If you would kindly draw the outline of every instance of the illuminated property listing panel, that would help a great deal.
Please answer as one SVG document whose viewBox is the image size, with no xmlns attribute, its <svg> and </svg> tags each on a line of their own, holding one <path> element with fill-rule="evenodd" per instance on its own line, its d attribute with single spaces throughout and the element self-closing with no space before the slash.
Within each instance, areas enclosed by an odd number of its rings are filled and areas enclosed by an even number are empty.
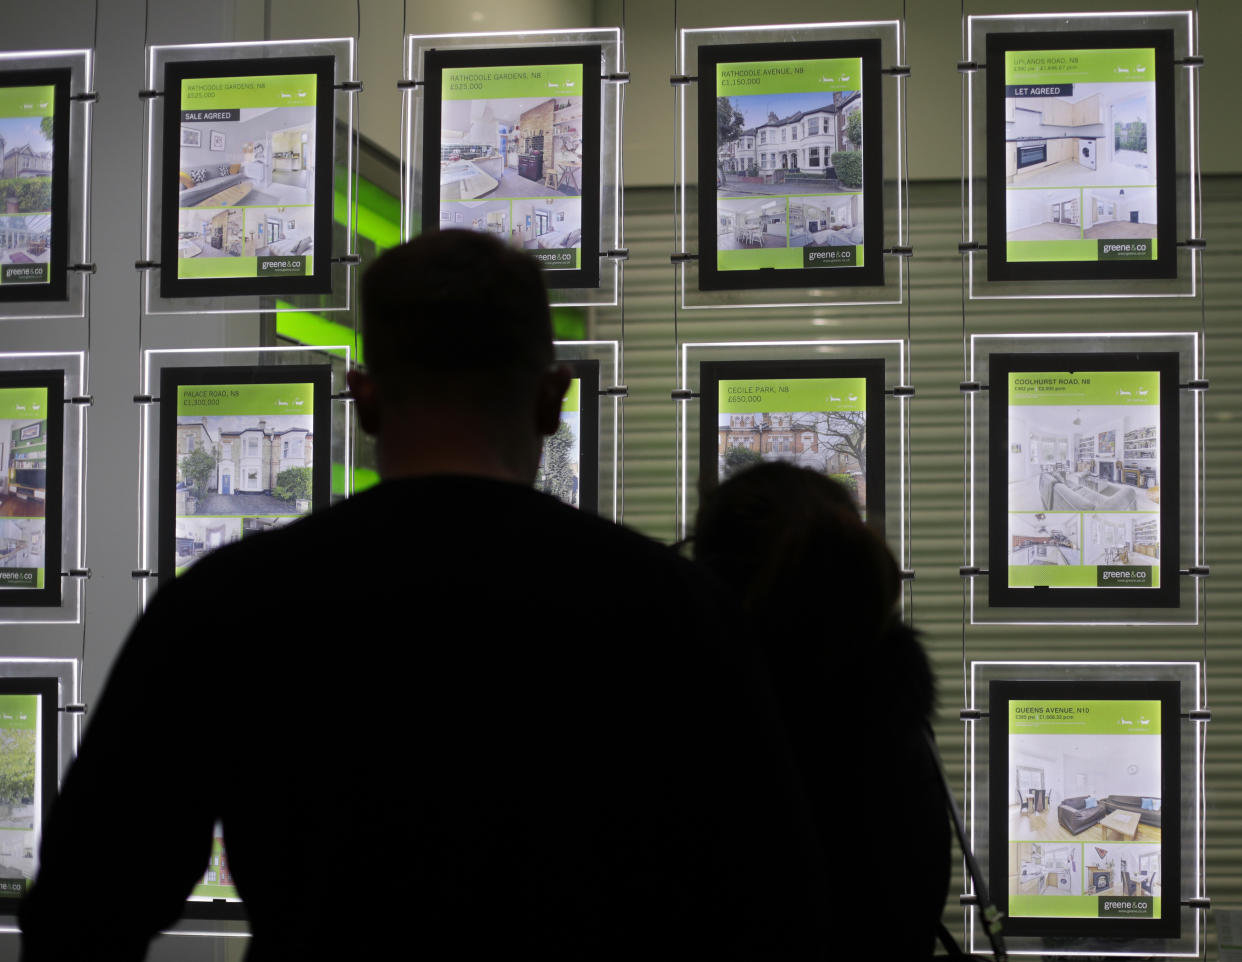
<svg viewBox="0 0 1242 962">
<path fill-rule="evenodd" d="M 42 826 L 44 785 L 41 776 L 44 770 L 40 755 L 45 749 L 42 727 L 44 723 L 40 694 L 0 694 L 0 900 L 19 899 L 33 881 L 36 872 L 38 842 Z"/>
<path fill-rule="evenodd" d="M 582 448 L 581 441 L 581 397 L 582 379 L 573 378 L 563 401 L 559 425 L 557 431 L 545 439 L 540 463 L 535 483 L 538 489 L 554 496 L 574 507 L 579 507 L 580 481 Z"/>
<path fill-rule="evenodd" d="M 0 82 L 0 248 L 0 288 L 16 285 L 45 285 L 50 282 L 53 245 L 53 186 L 55 86 L 51 85 L 27 86 L 7 86 Z"/>
</svg>

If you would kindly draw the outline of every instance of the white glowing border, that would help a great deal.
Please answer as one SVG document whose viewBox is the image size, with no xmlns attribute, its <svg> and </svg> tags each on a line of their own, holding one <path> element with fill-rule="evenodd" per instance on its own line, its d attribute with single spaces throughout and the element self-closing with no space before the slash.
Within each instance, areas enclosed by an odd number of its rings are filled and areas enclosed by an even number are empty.
<svg viewBox="0 0 1242 962">
<path fill-rule="evenodd" d="M 966 62 L 974 60 L 974 30 L 977 22 L 982 27 L 994 22 L 999 26 L 1009 22 L 1023 22 L 1036 20 L 1059 21 L 1068 30 L 1086 29 L 1086 25 L 1078 26 L 1073 21 L 1092 21 L 1100 19 L 1131 19 L 1144 22 L 1153 17 L 1187 18 L 1188 54 L 1194 56 L 1198 48 L 1197 22 L 1193 11 L 1100 12 L 1069 14 L 975 15 L 967 16 L 966 43 Z M 975 294 L 975 253 L 967 252 L 968 292 L 971 300 L 1088 299 L 1115 298 L 1164 298 L 1196 296 L 1198 255 L 1192 254 L 1190 266 L 1190 288 L 1189 292 L 1144 293 L 1140 292 L 1039 294 Z M 1191 68 L 1188 72 L 1189 93 L 1188 118 L 1190 159 L 1189 182 L 1190 237 L 1198 237 L 1199 229 L 1198 85 L 1197 70 Z M 967 242 L 975 242 L 974 219 L 975 200 L 974 137 L 974 74 L 966 74 L 967 107 L 965 121 L 967 137 Z"/>
<path fill-rule="evenodd" d="M 894 385 L 906 384 L 906 343 L 900 339 L 852 339 L 847 340 L 746 341 L 682 343 L 679 369 L 680 389 L 693 390 L 690 377 L 690 352 L 717 349 L 739 350 L 750 349 L 768 350 L 805 349 L 807 358 L 823 359 L 816 349 L 831 348 L 843 349 L 840 357 L 865 357 L 869 348 L 896 352 L 897 368 L 895 374 L 886 373 L 886 380 L 895 375 Z M 908 397 L 898 396 L 893 399 L 898 402 L 898 513 L 895 539 L 891 525 L 886 525 L 886 539 L 897 545 L 898 560 L 903 568 L 909 568 L 906 537 L 907 504 L 906 467 L 906 426 Z M 689 420 L 689 400 L 679 400 L 678 423 L 679 428 L 677 477 L 678 525 L 677 537 L 684 540 L 689 530 L 688 505 L 690 482 L 688 474 L 690 425 Z M 885 464 L 886 476 L 891 477 L 890 465 Z"/>
<path fill-rule="evenodd" d="M 181 56 L 180 60 L 240 59 L 265 49 L 272 50 L 272 57 L 309 55 L 309 50 L 339 45 L 345 49 L 345 72 L 337 82 L 357 80 L 357 43 L 354 37 L 313 39 L 208 43 L 176 45 L 152 45 L 147 48 L 146 86 L 148 90 L 157 90 L 160 70 L 166 61 L 191 52 L 196 55 Z M 223 297 L 166 299 L 159 296 L 152 270 L 144 271 L 142 286 L 143 308 L 148 315 L 275 313 L 290 311 L 311 311 L 322 313 L 349 310 L 352 299 L 353 271 L 346 266 L 344 273 L 343 303 L 307 305 L 299 303 L 287 307 L 250 305 L 260 298 L 271 299 L 271 295 L 228 295 Z M 144 259 L 159 262 L 160 252 L 153 247 L 153 225 L 157 209 L 162 218 L 162 203 L 155 193 L 157 174 L 161 169 L 154 135 L 156 116 L 163 109 L 162 98 L 147 99 L 144 112 L 146 148 L 145 193 L 143 236 Z M 346 96 L 344 123 L 346 134 L 338 139 L 345 141 L 345 173 L 344 178 L 333 177 L 333 195 L 343 179 L 346 203 L 345 255 L 355 254 L 354 182 L 357 160 L 354 154 L 356 96 Z M 333 88 L 334 121 L 338 123 L 343 119 L 334 107 L 339 91 Z M 201 306 L 204 300 L 216 303 L 209 306 Z M 299 47 L 309 48 L 305 54 Z M 334 204 L 334 196 L 326 202 Z M 183 299 L 187 306 L 178 306 Z"/>
<path fill-rule="evenodd" d="M 73 170 L 69 172 L 70 199 L 70 225 L 75 214 L 80 222 L 79 249 L 85 261 L 90 258 L 90 193 L 93 101 L 70 101 L 69 163 L 71 168 L 76 165 L 74 142 L 75 108 L 81 108 L 81 182 L 80 197 L 73 196 Z M 83 92 L 93 92 L 94 74 L 94 49 L 57 49 L 36 51 L 0 52 L 0 67 L 23 66 L 20 61 L 30 61 L 29 68 L 68 66 L 71 71 L 70 94 L 79 83 Z M 58 302 L 12 302 L 17 311 L 11 313 L 4 304 L 0 304 L 0 320 L 23 319 L 81 318 L 86 314 L 85 286 L 90 282 L 85 275 L 71 271 L 67 309 L 58 309 Z M 75 275 L 77 289 L 74 293 Z"/>
<path fill-rule="evenodd" d="M 1179 675 L 1184 689 L 1193 684 L 1193 710 L 1203 709 L 1199 662 L 1015 661 L 973 661 L 971 665 L 970 700 L 969 709 L 978 709 L 981 683 L 995 678 L 989 670 L 1028 669 L 1032 671 L 1051 668 L 1080 671 L 1082 680 L 1143 680 L 1140 675 L 1158 670 L 1168 675 Z M 1204 898 L 1202 870 L 1204 815 L 1204 771 L 1201 761 L 1205 720 L 1192 720 L 1194 727 L 1193 816 L 1194 820 L 1193 873 L 1193 892 L 1186 894 L 1187 880 L 1182 880 L 1182 898 Z M 969 842 L 972 852 L 978 852 L 975 830 L 978 824 L 976 779 L 987 779 L 987 766 L 978 763 L 975 736 L 977 725 L 987 723 L 986 719 L 964 720 L 964 746 L 966 765 L 964 774 L 965 816 L 969 821 Z M 1200 951 L 1201 915 L 1195 913 L 1193 947 L 1180 951 L 1107 951 L 1102 949 L 1070 951 L 1048 948 L 1016 949 L 1006 946 L 1009 955 L 1025 955 L 1141 957 L 1199 957 Z M 975 923 L 978 906 L 968 904 L 966 915 L 972 952 L 990 952 L 991 948 Z M 963 882 L 965 894 L 975 895 L 973 885 L 968 875 Z M 1181 759 L 1183 782 L 1187 759 Z M 1190 807 L 1183 799 L 1183 809 Z"/>
<path fill-rule="evenodd" d="M 1060 334 L 1001 334 L 971 335 L 970 368 L 972 380 L 978 380 L 976 369 L 981 355 L 993 353 L 993 345 L 1000 346 L 1007 341 L 1025 345 L 1045 341 L 1054 344 L 1081 338 L 1085 346 L 1117 339 L 1147 339 L 1180 342 L 1188 347 L 1169 347 L 1189 356 L 1193 380 L 1201 377 L 1198 332 L 1155 332 L 1101 334 L 1076 332 Z M 1153 617 L 1115 620 L 1093 620 L 1085 617 L 1061 619 L 1056 617 L 1052 608 L 1048 618 L 1025 620 L 982 619 L 978 615 L 976 605 L 976 579 L 983 575 L 969 577 L 970 616 L 972 625 L 1085 625 L 1108 626 L 1183 626 L 1199 624 L 1200 590 L 1197 582 L 1193 587 L 1193 615 L 1191 620 L 1157 620 Z M 1203 565 L 1200 519 L 1202 496 L 1202 392 L 1192 392 L 1193 438 L 1189 441 L 1193 452 L 1193 557 L 1181 563 L 1187 565 Z M 968 397 L 969 416 L 967 444 L 970 464 L 969 495 L 968 566 L 980 566 L 976 551 L 976 491 L 981 478 L 987 474 L 977 458 L 976 441 L 977 426 L 976 403 L 986 403 L 980 392 L 971 392 Z M 1183 438 L 1181 448 L 1185 450 L 1187 442 Z M 1191 577 L 1177 573 L 1178 578 Z M 1157 609 L 1132 609 L 1142 611 Z"/>
<path fill-rule="evenodd" d="M 554 346 L 558 360 L 571 360 L 579 357 L 599 360 L 601 364 L 601 374 L 602 388 L 620 384 L 620 343 L 614 340 L 593 340 L 589 341 L 555 341 Z M 609 399 L 612 403 L 611 465 L 611 519 L 620 523 L 618 515 L 619 499 L 619 452 L 620 406 L 622 399 L 615 396 L 600 396 L 601 402 Z M 606 416 L 601 409 L 600 418 Z"/>
<path fill-rule="evenodd" d="M 140 470 L 139 491 L 139 530 L 138 535 L 139 569 L 154 572 L 158 549 L 152 538 L 157 526 L 152 519 L 158 519 L 158 469 L 153 450 L 158 441 L 158 411 L 155 402 L 142 405 L 139 429 Z M 250 347 L 151 349 L 143 352 L 142 393 L 158 399 L 158 377 L 165 365 L 156 363 L 166 358 L 185 357 L 188 361 L 196 356 L 218 357 L 221 362 L 218 366 L 227 366 L 230 355 L 239 355 L 279 357 L 295 355 L 334 354 L 343 359 L 346 370 L 350 369 L 352 347 L 345 345 L 330 345 L 322 346 L 297 345 L 276 347 Z M 347 409 L 343 419 L 344 472 L 347 497 L 351 492 L 353 454 L 352 435 L 352 410 Z M 156 586 L 154 576 L 139 579 L 139 607 L 145 609 Z M 329 405 L 341 400 L 352 409 L 352 398 L 336 399 L 330 397 Z M 328 456 L 331 462 L 331 433 L 329 431 Z M 312 363 L 308 361 L 297 360 L 289 363 Z"/>
<path fill-rule="evenodd" d="M 62 499 L 61 572 L 84 567 L 85 528 L 86 404 L 68 404 L 69 396 L 84 393 L 86 358 L 84 351 L 58 352 L 21 352 L 0 354 L 0 371 L 34 370 L 45 365 L 63 370 L 69 380 L 65 394 L 64 443 L 72 445 L 71 418 L 76 414 L 76 423 L 72 428 L 77 437 L 76 477 L 66 476 L 63 481 Z M 59 607 L 24 607 L 0 609 L 0 625 L 17 624 L 79 624 L 82 620 L 83 578 L 67 578 L 61 573 L 57 573 L 62 580 L 62 601 Z M 67 503 L 74 511 L 63 510 Z M 0 659 L 1 666 L 6 659 Z"/>
<path fill-rule="evenodd" d="M 687 60 L 687 43 L 695 34 L 714 35 L 728 33 L 755 35 L 756 42 L 764 42 L 763 33 L 796 32 L 803 36 L 798 39 L 849 39 L 861 29 L 893 28 L 897 63 L 904 63 L 905 26 L 902 20 L 876 20 L 868 21 L 831 22 L 682 29 L 678 38 L 678 73 L 686 77 L 692 73 Z M 841 305 L 850 307 L 901 304 L 904 300 L 905 269 L 899 256 L 896 299 L 833 300 L 830 287 L 825 296 L 812 300 L 773 301 L 769 303 L 749 303 L 689 304 L 686 299 L 685 264 L 679 265 L 677 272 L 677 294 L 682 310 L 723 309 L 751 309 Z M 903 144 L 905 133 L 905 78 L 897 78 L 896 115 L 897 145 L 897 246 L 907 246 L 908 172 Z M 680 252 L 687 252 L 686 224 L 688 219 L 687 194 L 687 110 L 688 84 L 681 84 L 677 93 L 679 156 L 677 160 L 677 184 L 675 188 L 680 216 L 679 235 L 676 240 Z M 881 257 L 893 256 L 881 253 Z"/>
<path fill-rule="evenodd" d="M 607 60 L 610 47 L 614 49 L 618 72 L 624 62 L 624 39 L 620 28 L 581 28 L 515 32 L 508 31 L 431 34 L 407 34 L 404 39 L 403 76 L 406 81 L 423 81 L 418 74 L 418 52 L 429 42 L 439 41 L 458 49 L 485 48 L 516 48 L 599 43 Z M 614 92 L 611 131 L 606 116 L 610 82 L 601 81 L 601 175 L 605 173 L 603 146 L 611 141 L 613 156 L 611 188 L 601 176 L 601 209 L 607 192 L 612 194 L 611 242 L 605 235 L 610 228 L 600 217 L 601 291 L 606 271 L 611 266 L 611 298 L 591 299 L 589 293 L 592 289 L 555 289 L 548 291 L 554 307 L 593 307 L 616 306 L 620 293 L 620 263 L 615 259 L 602 257 L 602 251 L 622 247 L 622 199 L 623 161 L 622 146 L 623 96 L 620 91 Z M 415 98 L 409 90 L 403 90 L 400 147 L 402 153 L 400 177 L 400 235 L 403 241 L 413 237 L 414 173 L 421 161 L 415 148 L 416 141 Z M 576 290 L 583 292 L 577 300 L 573 295 Z M 557 294 L 569 297 L 562 301 Z"/>
</svg>

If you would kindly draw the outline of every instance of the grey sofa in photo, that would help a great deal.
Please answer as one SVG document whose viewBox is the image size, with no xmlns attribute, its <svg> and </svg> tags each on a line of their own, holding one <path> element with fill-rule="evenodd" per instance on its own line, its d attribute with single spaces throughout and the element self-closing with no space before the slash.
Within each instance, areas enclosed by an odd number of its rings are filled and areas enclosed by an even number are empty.
<svg viewBox="0 0 1242 962">
<path fill-rule="evenodd" d="M 1157 809 L 1151 810 L 1142 808 L 1143 796 L 1109 795 L 1103 802 L 1110 811 L 1121 810 L 1138 814 L 1140 823 L 1156 827 L 1161 827 L 1161 811 Z M 1153 798 L 1156 803 L 1160 800 Z"/>
<path fill-rule="evenodd" d="M 1061 472 L 1049 471 L 1041 474 L 1039 478 L 1039 491 L 1042 504 L 1046 510 L 1087 511 L 1127 511 L 1136 509 L 1137 501 L 1135 490 L 1131 487 L 1113 482 L 1097 482 L 1094 488 L 1078 482 L 1079 478 L 1071 475 L 1072 482 Z"/>
<path fill-rule="evenodd" d="M 1106 817 L 1110 810 L 1104 798 L 1097 798 L 1097 804 L 1091 809 L 1086 808 L 1087 796 L 1077 796 L 1064 799 L 1058 805 L 1058 820 L 1065 829 L 1075 835 L 1079 834 Z"/>
</svg>

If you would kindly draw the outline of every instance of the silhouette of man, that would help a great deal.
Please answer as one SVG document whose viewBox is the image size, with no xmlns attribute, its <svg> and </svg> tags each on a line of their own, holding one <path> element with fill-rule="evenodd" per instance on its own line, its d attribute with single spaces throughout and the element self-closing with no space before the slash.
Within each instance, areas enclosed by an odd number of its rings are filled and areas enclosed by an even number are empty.
<svg viewBox="0 0 1242 962">
<path fill-rule="evenodd" d="M 658 544 L 531 489 L 543 436 L 555 430 L 568 373 L 555 364 L 541 269 L 526 255 L 480 233 L 449 231 L 429 234 L 383 255 L 366 275 L 362 291 L 367 370 L 348 375 L 360 423 L 375 436 L 382 484 L 295 524 L 218 550 L 157 595 L 120 653 L 44 832 L 39 877 L 20 910 L 25 960 L 140 959 L 154 935 L 174 922 L 205 867 L 217 819 L 253 932 L 250 960 L 387 957 L 395 946 L 425 958 L 631 959 L 662 955 L 709 959 L 813 959 L 824 955 L 822 855 L 768 694 L 713 582 Z"/>
</svg>

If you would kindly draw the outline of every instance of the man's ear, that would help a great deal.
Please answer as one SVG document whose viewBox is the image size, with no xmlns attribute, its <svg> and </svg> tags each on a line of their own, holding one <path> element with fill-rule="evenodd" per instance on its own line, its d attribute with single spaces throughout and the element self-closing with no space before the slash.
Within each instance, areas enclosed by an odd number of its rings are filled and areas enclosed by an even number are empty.
<svg viewBox="0 0 1242 962">
<path fill-rule="evenodd" d="M 572 372 L 569 367 L 563 364 L 556 364 L 543 371 L 538 382 L 536 402 L 536 426 L 541 437 L 555 433 L 559 426 L 563 400 L 572 378 Z"/>
<path fill-rule="evenodd" d="M 381 422 L 381 416 L 377 385 L 372 377 L 359 367 L 347 372 L 346 377 L 348 386 L 356 407 L 359 424 L 364 431 L 372 435 L 378 435 Z"/>
</svg>

